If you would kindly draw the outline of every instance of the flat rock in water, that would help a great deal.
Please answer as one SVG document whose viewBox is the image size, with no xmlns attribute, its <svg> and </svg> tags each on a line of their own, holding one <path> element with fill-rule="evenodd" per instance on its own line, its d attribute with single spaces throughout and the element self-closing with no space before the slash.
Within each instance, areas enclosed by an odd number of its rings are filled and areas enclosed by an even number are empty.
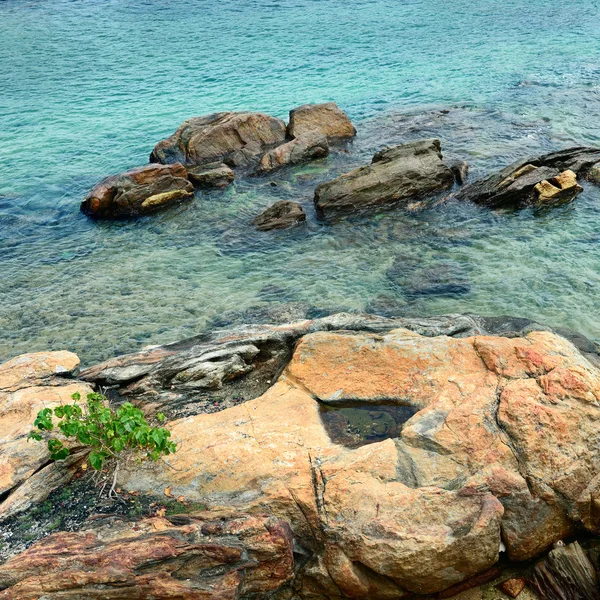
<svg viewBox="0 0 600 600">
<path fill-rule="evenodd" d="M 306 221 L 306 215 L 300 204 L 292 201 L 278 201 L 255 218 L 252 222 L 260 231 L 266 231 L 274 229 L 280 229 L 292 227 Z"/>
<path fill-rule="evenodd" d="M 329 143 L 343 142 L 352 139 L 356 134 L 356 130 L 349 118 L 334 102 L 320 104 L 307 104 L 296 108 L 290 111 L 287 132 L 289 138 L 300 138 L 306 135 L 324 135 Z"/>
<path fill-rule="evenodd" d="M 315 191 L 314 203 L 317 211 L 323 218 L 342 213 L 354 212 L 362 209 L 394 204 L 411 199 L 416 199 L 452 187 L 454 180 L 453 172 L 442 161 L 440 140 L 430 139 L 385 149 L 375 154 L 371 164 L 342 175 L 331 181 L 320 184 Z"/>
<path fill-rule="evenodd" d="M 110 218 L 142 215 L 154 212 L 193 197 L 193 186 L 188 179 L 186 169 L 179 163 L 168 165 L 152 164 L 136 168 L 114 176 L 109 176 L 96 185 L 89 193 L 81 204 L 81 211 L 94 218 Z"/>
<path fill-rule="evenodd" d="M 189 180 L 198 188 L 221 188 L 226 187 L 233 182 L 235 175 L 232 169 L 223 163 L 208 163 L 210 164 L 193 167 L 186 168 Z"/>
<path fill-rule="evenodd" d="M 262 113 L 242 112 L 222 112 L 189 119 L 182 124 L 174 134 L 158 143 L 151 154 L 150 161 L 166 164 L 179 162 L 186 166 L 195 166 L 222 161 L 231 167 L 248 167 L 259 160 L 263 153 L 285 141 L 286 131 L 285 123 L 281 120 Z"/>
<path fill-rule="evenodd" d="M 578 176 L 585 176 L 600 160 L 600 149 L 591 147 L 576 147 L 544 155 L 533 157 L 518 161 L 497 172 L 476 181 L 462 188 L 457 194 L 458 199 L 470 201 L 492 207 L 508 206 L 517 207 L 535 203 L 535 186 L 546 180 L 551 180 L 565 171 L 570 170 Z"/>
</svg>

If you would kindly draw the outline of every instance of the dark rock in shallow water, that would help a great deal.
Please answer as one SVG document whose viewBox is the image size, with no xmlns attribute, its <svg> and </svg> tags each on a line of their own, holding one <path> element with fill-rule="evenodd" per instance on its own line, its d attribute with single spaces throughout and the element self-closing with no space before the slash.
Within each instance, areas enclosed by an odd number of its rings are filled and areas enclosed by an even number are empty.
<svg viewBox="0 0 600 600">
<path fill-rule="evenodd" d="M 202 188 L 221 188 L 226 187 L 232 183 L 235 177 L 233 170 L 223 163 L 210 163 L 206 165 L 186 168 L 189 180 L 197 187 Z"/>
<path fill-rule="evenodd" d="M 319 133 L 307 133 L 275 148 L 265 153 L 261 159 L 256 171 L 259 174 L 269 173 L 285 166 L 290 166 L 307 162 L 327 156 L 329 153 L 329 146 L 326 137 Z"/>
<path fill-rule="evenodd" d="M 468 294 L 470 290 L 470 284 L 463 269 L 459 265 L 443 261 L 424 267 L 416 259 L 399 256 L 395 259 L 392 265 L 386 272 L 388 279 L 394 283 L 406 298 L 410 300 L 425 296 L 458 296 Z"/>
<path fill-rule="evenodd" d="M 106 218 L 141 215 L 151 213 L 189 198 L 193 197 L 193 186 L 187 178 L 187 173 L 184 167 L 178 163 L 167 165 L 152 164 L 130 170 L 118 175 L 107 177 L 95 186 L 81 204 L 81 210 L 89 216 Z"/>
<path fill-rule="evenodd" d="M 294 202 L 282 200 L 274 204 L 255 218 L 252 222 L 260 231 L 265 231 L 293 227 L 306 221 L 306 216 L 300 204 Z"/>
<path fill-rule="evenodd" d="M 441 146 L 439 140 L 431 139 L 411 143 L 386 149 L 375 154 L 371 164 L 342 175 L 331 181 L 320 184 L 315 191 L 315 206 L 319 215 L 326 217 L 378 206 L 394 204 L 403 200 L 414 199 L 452 187 L 454 180 L 453 172 L 442 162 Z"/>
<path fill-rule="evenodd" d="M 309 104 L 301 106 L 290 111 L 287 133 L 290 138 L 300 138 L 309 134 L 315 134 L 324 135 L 329 143 L 344 141 L 351 139 L 356 135 L 356 130 L 347 116 L 334 102 L 322 104 Z"/>
<path fill-rule="evenodd" d="M 518 161 L 497 172 L 466 186 L 456 194 L 456 198 L 466 200 L 492 207 L 509 206 L 518 207 L 534 202 L 534 187 L 544 180 L 550 180 L 558 176 L 564 171 L 571 170 L 577 175 L 585 175 L 594 165 L 600 161 L 600 148 L 576 147 Z"/>
<path fill-rule="evenodd" d="M 248 167 L 253 161 L 257 162 L 264 152 L 284 142 L 286 127 L 283 121 L 261 113 L 241 112 L 222 112 L 189 119 L 182 124 L 173 135 L 158 143 L 151 154 L 150 161 L 166 164 L 180 162 L 187 166 L 204 165 L 215 162 L 223 162 L 232 167 Z"/>
</svg>

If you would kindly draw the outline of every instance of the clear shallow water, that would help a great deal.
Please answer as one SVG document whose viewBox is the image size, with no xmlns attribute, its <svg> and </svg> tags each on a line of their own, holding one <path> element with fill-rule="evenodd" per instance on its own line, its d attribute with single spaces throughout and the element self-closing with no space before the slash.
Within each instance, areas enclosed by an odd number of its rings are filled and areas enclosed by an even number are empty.
<svg viewBox="0 0 600 600">
<path fill-rule="evenodd" d="M 87 363 L 153 343 L 172 341 L 210 326 L 245 320 L 270 320 L 343 309 L 420 314 L 468 311 L 491 315 L 508 313 L 574 329 L 600 340 L 598 287 L 600 283 L 600 189 L 589 185 L 573 204 L 547 212 L 497 212 L 453 201 L 430 211 L 412 214 L 398 211 L 349 219 L 330 226 L 316 222 L 310 203 L 317 182 L 364 162 L 381 146 L 434 135 L 441 138 L 446 156 L 469 160 L 474 178 L 521 156 L 576 144 L 600 145 L 600 1 L 578 0 L 564 4 L 548 0 L 363 2 L 335 0 L 254 2 L 239 0 L 221 2 L 62 0 L 30 1 L 4 0 L 0 10 L 0 360 L 25 351 L 66 348 L 78 352 Z M 282 117 L 298 103 L 336 100 L 356 122 L 359 134 L 349 153 L 272 178 L 239 183 L 227 192 L 198 195 L 196 201 L 151 218 L 119 223 L 92 223 L 79 213 L 79 201 L 101 177 L 146 162 L 153 145 L 188 117 L 218 110 L 262 110 Z M 291 231 L 259 234 L 247 226 L 250 218 L 280 197 L 301 200 L 310 214 L 307 227 Z"/>
</svg>

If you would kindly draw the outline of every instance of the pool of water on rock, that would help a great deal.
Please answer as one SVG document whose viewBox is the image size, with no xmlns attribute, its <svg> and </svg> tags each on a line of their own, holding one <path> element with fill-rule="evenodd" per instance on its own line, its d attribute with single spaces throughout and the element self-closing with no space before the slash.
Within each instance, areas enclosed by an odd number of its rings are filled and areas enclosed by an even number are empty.
<svg viewBox="0 0 600 600">
<path fill-rule="evenodd" d="M 355 448 L 387 439 L 398 437 L 405 423 L 416 413 L 417 409 L 406 406 L 391 406 L 357 405 L 341 407 L 322 404 L 320 408 L 320 416 L 327 432 L 332 442 L 343 445 L 349 448 Z"/>
</svg>

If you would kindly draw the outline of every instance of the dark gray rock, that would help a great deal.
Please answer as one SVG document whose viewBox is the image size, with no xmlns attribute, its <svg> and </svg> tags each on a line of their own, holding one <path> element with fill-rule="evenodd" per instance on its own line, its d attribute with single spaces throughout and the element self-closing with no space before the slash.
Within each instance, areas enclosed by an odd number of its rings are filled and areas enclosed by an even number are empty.
<svg viewBox="0 0 600 600">
<path fill-rule="evenodd" d="M 464 185 L 467 181 L 469 169 L 469 165 L 464 161 L 457 161 L 449 165 L 455 178 L 456 183 L 459 185 Z"/>
<path fill-rule="evenodd" d="M 274 204 L 259 215 L 251 223 L 256 226 L 258 230 L 263 231 L 293 227 L 306 221 L 306 216 L 300 204 L 295 202 L 282 200 Z"/>
<path fill-rule="evenodd" d="M 453 173 L 442 161 L 440 140 L 430 139 L 385 149 L 375 154 L 371 164 L 342 175 L 334 180 L 320 184 L 315 191 L 315 204 L 318 214 L 323 217 L 384 205 L 389 205 L 425 196 L 452 187 L 454 180 Z"/>
<path fill-rule="evenodd" d="M 535 186 L 544 180 L 552 179 L 566 170 L 571 170 L 578 175 L 585 175 L 594 165 L 600 161 L 600 148 L 582 147 L 576 147 L 544 155 L 532 157 L 518 161 L 497 172 L 476 181 L 466 186 L 457 193 L 456 197 L 461 200 L 466 200 L 492 207 L 508 206 L 517 207 L 532 203 Z"/>
</svg>

